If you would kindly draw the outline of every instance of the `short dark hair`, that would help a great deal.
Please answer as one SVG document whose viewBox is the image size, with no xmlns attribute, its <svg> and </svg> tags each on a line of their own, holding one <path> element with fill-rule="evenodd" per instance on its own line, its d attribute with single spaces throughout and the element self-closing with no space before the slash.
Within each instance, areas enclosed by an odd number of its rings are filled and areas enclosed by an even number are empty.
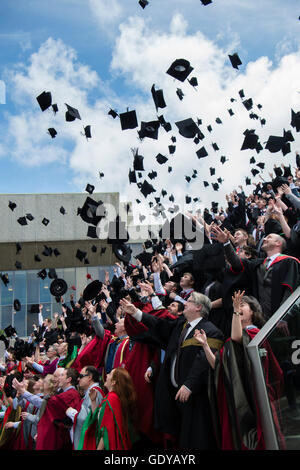
<svg viewBox="0 0 300 470">
<path fill-rule="evenodd" d="M 184 309 L 184 303 L 177 300 L 174 300 L 174 301 L 178 306 L 178 312 L 182 312 Z"/>
<path fill-rule="evenodd" d="M 86 373 L 93 376 L 92 377 L 93 381 L 98 383 L 100 380 L 100 374 L 98 370 L 93 366 L 92 366 L 88 365 L 90 366 L 85 366 Z"/>
<path fill-rule="evenodd" d="M 76 386 L 78 381 L 79 372 L 76 369 L 72 368 L 68 368 L 66 369 L 67 373 L 66 374 L 67 378 L 71 377 L 71 385 Z"/>
</svg>

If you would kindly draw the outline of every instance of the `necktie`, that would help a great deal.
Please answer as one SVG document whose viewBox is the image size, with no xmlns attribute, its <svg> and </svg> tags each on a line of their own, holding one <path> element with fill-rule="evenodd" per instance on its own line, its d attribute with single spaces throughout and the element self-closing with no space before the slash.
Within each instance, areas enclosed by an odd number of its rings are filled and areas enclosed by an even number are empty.
<svg viewBox="0 0 300 470">
<path fill-rule="evenodd" d="M 114 341 L 114 342 L 110 344 L 107 358 L 106 362 L 105 367 L 106 374 L 110 373 L 112 369 L 114 356 L 115 354 L 118 343 L 118 341 Z"/>
<path fill-rule="evenodd" d="M 271 258 L 267 257 L 269 258 L 266 258 L 263 264 L 263 266 L 265 270 L 266 271 L 267 271 L 269 262 Z"/>
<path fill-rule="evenodd" d="M 190 326 L 190 324 L 189 323 L 185 323 L 182 330 L 178 340 L 178 345 L 176 354 L 176 358 L 174 376 L 175 380 L 178 385 L 179 367 L 179 357 L 181 346 L 187 331 Z"/>
</svg>

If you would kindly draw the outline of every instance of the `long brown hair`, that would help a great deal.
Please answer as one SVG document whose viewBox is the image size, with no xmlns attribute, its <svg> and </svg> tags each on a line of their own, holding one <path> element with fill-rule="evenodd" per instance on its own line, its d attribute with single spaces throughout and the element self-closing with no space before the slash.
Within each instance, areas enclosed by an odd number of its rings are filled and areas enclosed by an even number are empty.
<svg viewBox="0 0 300 470">
<path fill-rule="evenodd" d="M 123 423 L 124 427 L 128 429 L 129 422 L 134 425 L 138 424 L 137 423 L 137 412 L 136 393 L 132 379 L 130 375 L 126 369 L 119 367 L 114 370 L 112 379 L 115 383 L 113 389 L 118 396 L 121 402 L 122 413 Z"/>
</svg>

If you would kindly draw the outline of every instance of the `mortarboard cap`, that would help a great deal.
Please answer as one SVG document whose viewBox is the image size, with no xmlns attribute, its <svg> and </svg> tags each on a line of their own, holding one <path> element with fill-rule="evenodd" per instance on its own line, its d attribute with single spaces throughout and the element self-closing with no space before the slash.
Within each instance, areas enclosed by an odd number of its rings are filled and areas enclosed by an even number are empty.
<svg viewBox="0 0 300 470">
<path fill-rule="evenodd" d="M 179 88 L 177 88 L 176 93 L 180 100 L 183 100 L 184 95 L 183 91 Z"/>
<path fill-rule="evenodd" d="M 209 185 L 210 184 L 206 181 L 203 181 L 205 187 L 208 187 Z"/>
<path fill-rule="evenodd" d="M 77 109 L 65 103 L 67 110 L 65 114 L 65 118 L 67 122 L 70 122 L 75 120 L 76 118 L 81 120 L 80 114 L 79 113 Z"/>
<path fill-rule="evenodd" d="M 91 137 L 91 125 L 88 125 L 84 127 L 84 134 L 88 140 L 89 137 L 90 139 Z"/>
<path fill-rule="evenodd" d="M 221 156 L 220 161 L 223 165 L 226 161 L 227 161 L 226 156 Z"/>
<path fill-rule="evenodd" d="M 97 246 L 93 245 L 91 248 L 91 251 L 95 253 L 97 252 Z"/>
<path fill-rule="evenodd" d="M 246 99 L 244 102 L 243 100 L 243 104 L 248 111 L 252 109 L 253 105 L 253 103 L 252 98 L 250 98 Z"/>
<path fill-rule="evenodd" d="M 200 134 L 200 130 L 197 125 L 193 120 L 192 118 L 189 118 L 184 120 L 175 123 L 179 130 L 179 132 L 183 137 L 190 138 L 194 138 L 199 132 Z"/>
<path fill-rule="evenodd" d="M 242 88 L 239 92 L 239 96 L 242 98 L 244 98 L 245 97 L 244 92 L 244 91 Z"/>
<path fill-rule="evenodd" d="M 22 269 L 22 264 L 18 261 L 16 261 L 15 264 L 16 269 Z"/>
<path fill-rule="evenodd" d="M 232 67 L 238 69 L 239 66 L 243 64 L 242 63 L 237 53 L 232 54 L 234 55 L 230 55 L 228 56 L 232 65 Z"/>
<path fill-rule="evenodd" d="M 133 170 L 129 170 L 129 176 L 128 174 L 130 185 L 131 183 L 135 183 L 137 182 L 136 177 L 135 171 Z"/>
<path fill-rule="evenodd" d="M 211 176 L 215 175 L 215 168 L 211 167 L 210 170 L 210 174 Z"/>
<path fill-rule="evenodd" d="M 196 154 L 199 159 L 208 156 L 208 154 L 204 146 L 201 148 L 197 151 L 196 150 Z"/>
<path fill-rule="evenodd" d="M 151 121 L 147 122 L 142 121 L 141 124 L 141 128 L 138 132 L 140 140 L 146 137 L 151 138 L 157 140 L 158 136 L 158 130 L 160 126 L 160 124 L 159 120 L 155 121 Z"/>
<path fill-rule="evenodd" d="M 259 174 L 259 171 L 257 169 L 253 168 L 252 167 L 251 171 L 252 174 L 255 178 L 256 174 Z"/>
<path fill-rule="evenodd" d="M 17 333 L 15 329 L 15 328 L 12 327 L 12 325 L 10 325 L 5 328 L 4 327 L 4 331 L 6 335 L 6 337 L 10 337 L 14 335 L 16 333 Z"/>
<path fill-rule="evenodd" d="M 15 312 L 16 311 L 20 311 L 21 309 L 21 304 L 19 300 L 17 299 L 15 299 L 13 304 Z"/>
<path fill-rule="evenodd" d="M 254 157 L 252 156 L 250 160 L 250 164 L 254 164 L 256 161 Z"/>
<path fill-rule="evenodd" d="M 134 171 L 144 171 L 144 167 L 143 163 L 144 157 L 138 154 L 136 149 L 136 152 L 134 158 L 133 167 Z"/>
<path fill-rule="evenodd" d="M 265 149 L 268 149 L 271 153 L 275 153 L 280 151 L 282 148 L 285 142 L 284 139 L 284 137 L 278 136 L 269 136 L 268 140 L 266 144 Z"/>
<path fill-rule="evenodd" d="M 21 217 L 17 219 L 17 221 L 20 225 L 24 226 L 27 225 L 27 221 L 26 217 Z"/>
<path fill-rule="evenodd" d="M 246 185 L 251 185 L 251 179 L 248 177 L 246 177 L 246 181 L 245 179 L 246 183 Z"/>
<path fill-rule="evenodd" d="M 216 143 L 212 143 L 212 146 L 215 151 L 218 151 L 219 149 L 218 145 Z"/>
<path fill-rule="evenodd" d="M 34 258 L 35 261 L 37 262 L 41 262 L 41 257 L 40 259 L 39 255 L 35 255 Z"/>
<path fill-rule="evenodd" d="M 48 132 L 51 137 L 54 138 L 56 137 L 57 133 L 56 129 L 54 128 L 48 128 Z"/>
<path fill-rule="evenodd" d="M 212 0 L 200 0 L 203 5 L 206 6 L 212 3 Z"/>
<path fill-rule="evenodd" d="M 216 123 L 221 124 L 222 124 L 222 121 L 218 116 L 215 120 Z"/>
<path fill-rule="evenodd" d="M 42 253 L 45 256 L 51 256 L 53 251 L 52 248 L 45 245 L 44 244 L 44 249 Z"/>
<path fill-rule="evenodd" d="M 168 172 L 169 174 L 172 170 L 172 167 L 170 166 L 168 166 Z"/>
<path fill-rule="evenodd" d="M 34 220 L 34 216 L 33 218 L 32 214 L 28 213 L 27 215 L 26 213 L 26 219 L 30 221 Z"/>
<path fill-rule="evenodd" d="M 65 280 L 60 278 L 55 278 L 50 285 L 50 293 L 55 297 L 60 297 L 66 293 L 68 289 L 68 288 L 67 284 Z"/>
<path fill-rule="evenodd" d="M 193 67 L 190 66 L 190 62 L 184 59 L 176 59 L 171 65 L 167 71 L 166 73 L 173 77 L 174 78 L 182 82 L 184 82 L 184 81 L 192 71 Z"/>
<path fill-rule="evenodd" d="M 259 168 L 264 169 L 265 165 L 265 163 L 264 162 L 260 162 L 256 164 Z"/>
<path fill-rule="evenodd" d="M 44 217 L 42 221 L 42 224 L 46 226 L 49 224 L 50 220 Z"/>
<path fill-rule="evenodd" d="M 140 6 L 144 9 L 149 3 L 149 1 L 147 0 L 139 0 L 139 2 Z"/>
<path fill-rule="evenodd" d="M 156 191 L 152 185 L 150 184 L 145 180 L 144 181 L 140 188 L 141 193 L 143 194 L 145 198 L 150 194 L 153 192 L 157 192 Z"/>
<path fill-rule="evenodd" d="M 111 109 L 110 110 L 108 113 L 108 115 L 110 115 L 115 119 L 118 115 L 118 114 L 115 110 Z"/>
<path fill-rule="evenodd" d="M 255 149 L 257 145 L 258 141 L 258 136 L 253 132 L 255 131 L 247 131 L 245 135 L 243 144 L 242 145 L 241 150 L 250 149 Z"/>
<path fill-rule="evenodd" d="M 300 130 L 300 112 L 299 110 L 296 114 L 291 108 L 291 123 L 290 123 L 293 128 L 296 128 L 296 131 L 299 132 Z"/>
<path fill-rule="evenodd" d="M 128 111 L 119 115 L 120 119 L 121 127 L 122 130 L 131 129 L 137 128 L 138 124 L 137 120 L 136 111 L 134 110 L 131 111 Z"/>
<path fill-rule="evenodd" d="M 8 274 L 1 274 L 1 276 L 0 276 L 2 281 L 6 287 L 9 283 L 9 281 Z"/>
<path fill-rule="evenodd" d="M 76 255 L 75 255 L 78 260 L 79 258 L 80 262 L 81 260 L 82 262 L 85 257 L 87 253 L 82 251 L 79 249 L 77 249 Z"/>
<path fill-rule="evenodd" d="M 96 298 L 100 292 L 102 288 L 102 282 L 98 280 L 94 280 L 86 286 L 83 292 L 83 294 L 82 296 L 84 301 L 88 301 L 92 300 Z"/>
<path fill-rule="evenodd" d="M 233 116 L 234 114 L 233 110 L 231 108 L 229 109 L 228 110 L 229 115 L 230 113 L 230 116 Z"/>
<path fill-rule="evenodd" d="M 43 269 L 37 273 L 37 277 L 40 277 L 43 281 L 47 276 L 47 274 L 46 269 Z"/>
<path fill-rule="evenodd" d="M 174 145 L 170 145 L 168 146 L 169 152 L 170 154 L 174 154 L 176 149 L 176 146 Z"/>
<path fill-rule="evenodd" d="M 212 186 L 215 191 L 218 191 L 219 187 L 219 184 L 217 183 L 212 183 Z"/>
<path fill-rule="evenodd" d="M 96 187 L 90 184 L 87 184 L 86 189 L 85 187 L 85 191 L 86 191 L 90 194 L 92 194 L 95 188 Z"/>
<path fill-rule="evenodd" d="M 22 249 L 21 244 L 17 242 L 16 245 L 16 251 L 17 249 L 16 254 L 18 254 Z"/>
<path fill-rule="evenodd" d="M 157 112 L 158 108 L 165 108 L 166 106 L 166 105 L 163 94 L 163 90 L 159 89 L 160 90 L 155 90 L 155 85 L 153 84 L 151 91 L 154 102 L 155 104 L 156 110 Z"/>
<path fill-rule="evenodd" d="M 10 200 L 8 206 L 12 211 L 17 207 L 16 203 L 15 203 L 11 201 Z"/>
<path fill-rule="evenodd" d="M 193 77 L 187 81 L 189 82 L 191 86 L 195 87 L 198 86 L 198 81 L 196 77 Z"/>
<path fill-rule="evenodd" d="M 60 208 L 60 213 L 63 215 L 65 215 L 66 212 L 64 207 L 62 205 Z"/>
<path fill-rule="evenodd" d="M 52 99 L 51 92 L 46 92 L 44 91 L 38 96 L 36 98 L 42 111 L 44 111 L 50 107 L 52 103 Z"/>
<path fill-rule="evenodd" d="M 57 278 L 57 274 L 55 268 L 49 268 L 48 275 L 49 278 L 51 279 L 55 279 Z"/>
<path fill-rule="evenodd" d="M 52 109 L 55 115 L 58 111 L 58 106 L 55 102 L 55 104 L 52 104 Z"/>
<path fill-rule="evenodd" d="M 156 157 L 156 159 L 159 164 L 163 164 L 167 162 L 168 160 L 168 158 L 163 155 L 159 153 Z"/>
</svg>

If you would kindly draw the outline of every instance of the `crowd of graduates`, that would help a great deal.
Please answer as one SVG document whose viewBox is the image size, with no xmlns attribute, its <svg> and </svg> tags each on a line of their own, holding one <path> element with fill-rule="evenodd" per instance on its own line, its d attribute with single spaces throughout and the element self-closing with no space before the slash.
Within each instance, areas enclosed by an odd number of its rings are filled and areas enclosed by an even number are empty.
<svg viewBox="0 0 300 470">
<path fill-rule="evenodd" d="M 5 329 L 5 353 L 1 363 L 0 392 L 0 450 L 111 450 L 150 449 L 171 450 L 234 449 L 266 449 L 254 383 L 251 379 L 251 365 L 247 356 L 246 346 L 300 284 L 300 168 L 283 167 L 270 174 L 270 181 L 257 184 L 254 191 L 248 193 L 241 187 L 227 196 L 223 208 L 214 203 L 211 208 L 182 215 L 183 220 L 188 220 L 205 235 L 203 247 L 193 251 L 185 238 L 148 240 L 134 263 L 116 262 L 112 279 L 107 272 L 104 283 L 89 277 L 79 297 L 61 298 L 61 311 L 54 314 L 52 318 L 44 318 L 43 305 L 39 306 L 39 319 L 28 338 L 20 339 L 12 326 Z M 269 399 L 280 448 L 286 448 L 280 417 L 280 400 L 287 392 L 285 371 L 269 342 L 264 342 L 266 354 L 263 363 Z M 278 324 L 278 334 L 288 336 L 289 322 Z M 289 406 L 297 408 L 297 403 L 291 401 Z"/>
</svg>

